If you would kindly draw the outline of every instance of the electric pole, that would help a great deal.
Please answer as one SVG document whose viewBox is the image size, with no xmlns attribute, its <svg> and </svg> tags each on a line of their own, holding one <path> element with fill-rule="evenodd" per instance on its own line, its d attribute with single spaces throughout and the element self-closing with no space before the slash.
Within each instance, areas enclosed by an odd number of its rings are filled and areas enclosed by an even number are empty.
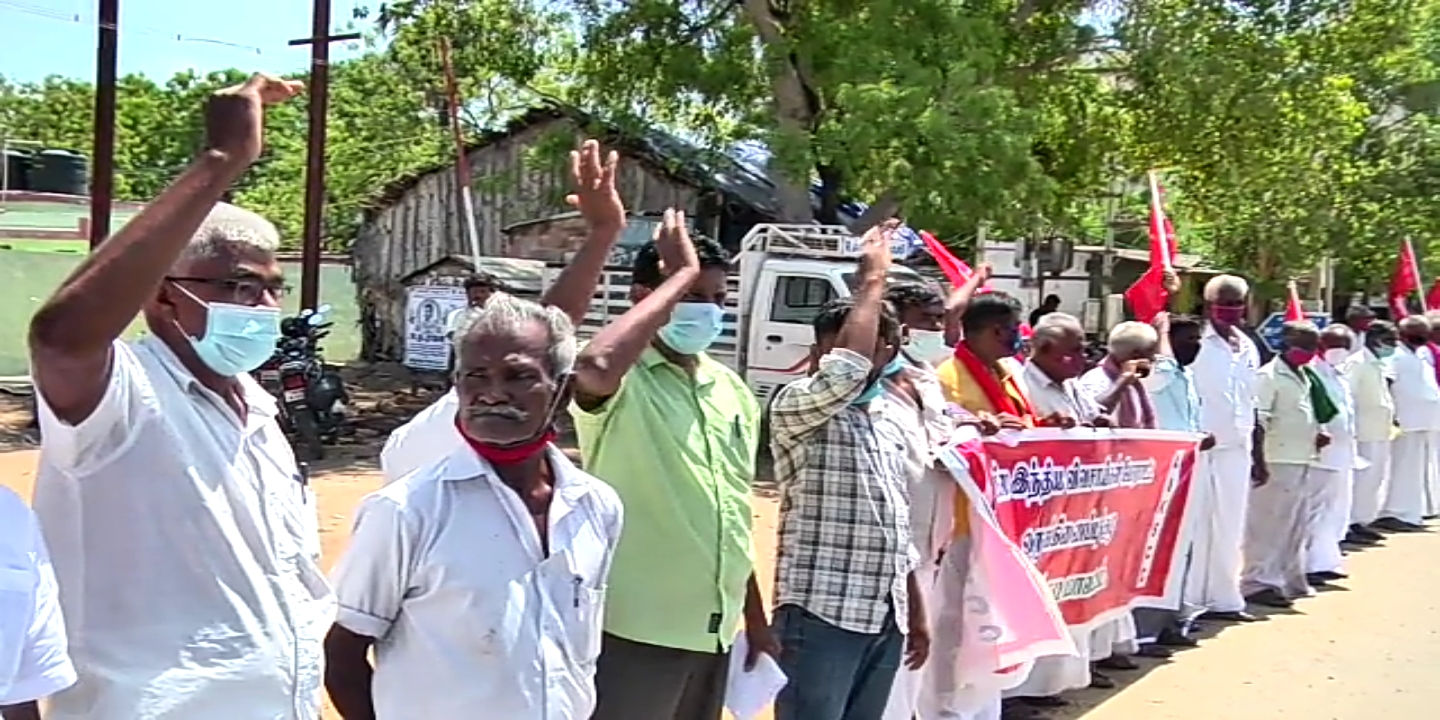
<svg viewBox="0 0 1440 720">
<path fill-rule="evenodd" d="M 110 233 L 114 167 L 116 98 L 118 55 L 118 0 L 99 0 L 98 8 L 93 145 L 93 156 L 91 165 L 89 242 L 92 249 L 100 244 Z"/>
</svg>

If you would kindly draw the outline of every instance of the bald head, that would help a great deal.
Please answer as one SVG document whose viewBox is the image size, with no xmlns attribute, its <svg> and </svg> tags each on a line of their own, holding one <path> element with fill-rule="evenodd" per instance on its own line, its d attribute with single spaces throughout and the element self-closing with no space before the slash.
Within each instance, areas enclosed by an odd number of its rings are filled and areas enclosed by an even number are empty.
<svg viewBox="0 0 1440 720">
<path fill-rule="evenodd" d="M 1423 346 L 1430 341 L 1431 324 L 1422 316 L 1412 315 L 1401 319 L 1398 325 L 1401 341 L 1408 347 L 1415 348 Z"/>
<path fill-rule="evenodd" d="M 1344 324 L 1329 324 L 1320 334 L 1320 345 L 1325 349 L 1341 349 L 1348 350 L 1352 349 L 1355 336 L 1353 331 Z"/>
</svg>

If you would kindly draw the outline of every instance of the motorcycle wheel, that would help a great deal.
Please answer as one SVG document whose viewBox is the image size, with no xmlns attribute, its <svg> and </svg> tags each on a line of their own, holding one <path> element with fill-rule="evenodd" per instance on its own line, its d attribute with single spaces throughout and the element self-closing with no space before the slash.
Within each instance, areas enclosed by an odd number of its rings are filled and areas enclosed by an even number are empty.
<svg viewBox="0 0 1440 720">
<path fill-rule="evenodd" d="M 295 437 L 294 446 L 297 459 L 303 462 L 310 462 L 322 460 L 325 454 L 325 450 L 322 437 L 313 411 L 306 409 L 300 412 L 292 414 L 290 418 Z"/>
</svg>

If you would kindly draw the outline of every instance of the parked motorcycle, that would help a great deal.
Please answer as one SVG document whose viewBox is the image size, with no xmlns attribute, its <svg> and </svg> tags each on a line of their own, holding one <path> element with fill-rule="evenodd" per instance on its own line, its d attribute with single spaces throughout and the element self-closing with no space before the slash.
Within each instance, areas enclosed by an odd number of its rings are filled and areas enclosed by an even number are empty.
<svg viewBox="0 0 1440 720">
<path fill-rule="evenodd" d="M 349 397 L 337 369 L 324 363 L 318 343 L 329 334 L 328 329 L 334 324 L 324 321 L 330 306 L 322 306 L 315 310 L 304 310 L 299 315 L 283 319 L 281 323 L 281 336 L 275 354 L 255 372 L 261 385 L 276 398 L 280 405 L 280 425 L 292 439 L 298 460 L 313 461 L 324 458 L 324 444 L 334 443 L 345 426 Z"/>
</svg>

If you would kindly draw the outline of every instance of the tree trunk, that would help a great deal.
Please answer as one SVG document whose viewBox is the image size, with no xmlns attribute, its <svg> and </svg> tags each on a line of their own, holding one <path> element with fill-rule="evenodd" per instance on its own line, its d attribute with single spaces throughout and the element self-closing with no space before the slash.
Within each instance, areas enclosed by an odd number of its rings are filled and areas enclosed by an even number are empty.
<svg viewBox="0 0 1440 720">
<path fill-rule="evenodd" d="M 778 132 L 789 147 L 809 147 L 815 116 L 800 73 L 792 62 L 780 58 L 788 58 L 779 21 L 771 11 L 769 0 L 742 0 L 742 9 L 753 25 L 775 68 L 772 84 L 773 100 Z M 781 222 L 808 223 L 815 219 L 810 200 L 808 177 L 787 166 L 773 153 L 769 165 L 771 178 L 776 184 L 781 207 Z"/>
</svg>

